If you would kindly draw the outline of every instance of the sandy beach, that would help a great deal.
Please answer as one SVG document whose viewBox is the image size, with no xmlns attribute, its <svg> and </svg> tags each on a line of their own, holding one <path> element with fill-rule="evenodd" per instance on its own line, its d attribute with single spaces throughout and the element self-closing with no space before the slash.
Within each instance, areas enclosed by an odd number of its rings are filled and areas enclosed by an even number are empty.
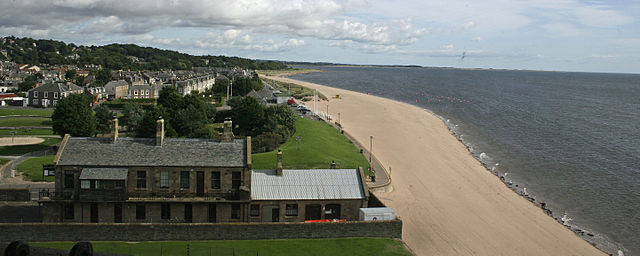
<svg viewBox="0 0 640 256">
<path fill-rule="evenodd" d="M 440 119 L 426 111 L 415 106 L 383 98 L 280 77 L 266 76 L 270 79 L 301 84 L 310 88 L 316 88 L 331 99 L 317 104 L 322 112 L 329 103 L 329 114 L 335 116 L 340 113 L 342 126 L 359 141 L 368 145 L 370 136 L 374 135 L 373 152 L 382 164 L 392 169 L 392 189 L 388 192 L 376 192 L 377 196 L 388 206 L 394 208 L 404 223 L 403 239 L 417 255 L 606 255 L 548 216 L 537 206 L 512 191 L 471 156 L 466 147 L 454 137 Z M 338 93 L 342 99 L 332 99 Z"/>
</svg>

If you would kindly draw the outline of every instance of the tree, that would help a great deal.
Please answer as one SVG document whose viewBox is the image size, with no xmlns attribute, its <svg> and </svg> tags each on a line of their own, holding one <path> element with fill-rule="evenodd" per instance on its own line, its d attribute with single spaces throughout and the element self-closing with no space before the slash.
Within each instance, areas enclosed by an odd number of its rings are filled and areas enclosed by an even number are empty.
<svg viewBox="0 0 640 256">
<path fill-rule="evenodd" d="M 103 134 L 108 133 L 110 129 L 112 119 L 114 114 L 106 106 L 100 105 L 95 109 L 96 127 L 96 132 L 99 132 Z"/>
<path fill-rule="evenodd" d="M 246 135 L 255 136 L 260 133 L 263 126 L 264 118 L 264 107 L 254 98 L 250 97 L 246 97 L 237 102 L 236 106 L 232 106 L 233 110 L 233 120 L 239 127 L 238 132 L 242 135 Z"/>
<path fill-rule="evenodd" d="M 270 131 L 281 136 L 284 143 L 291 136 L 295 133 L 295 125 L 296 119 L 295 115 L 291 109 L 286 105 L 276 105 L 265 108 L 265 118 L 264 130 Z"/>
<path fill-rule="evenodd" d="M 142 108 L 138 105 L 134 103 L 130 102 L 126 102 L 123 107 L 123 111 L 122 112 L 124 116 L 120 119 L 122 119 L 122 125 L 127 127 L 128 130 L 133 131 L 139 126 L 141 121 L 144 114 L 144 112 Z"/>
<path fill-rule="evenodd" d="M 75 77 L 77 72 L 75 71 L 77 70 L 72 69 L 65 71 L 65 78 L 68 80 L 73 80 Z"/>
<path fill-rule="evenodd" d="M 54 133 L 62 136 L 65 134 L 69 134 L 73 136 L 81 136 L 85 137 L 89 136 L 93 136 L 96 128 L 96 121 L 94 117 L 94 113 L 91 108 L 91 102 L 90 98 L 83 94 L 72 94 L 59 100 L 52 115 L 52 128 Z"/>
<path fill-rule="evenodd" d="M 145 112 L 136 130 L 136 137 L 151 138 L 156 137 L 157 121 L 160 117 L 164 117 L 165 111 L 162 106 L 154 106 Z M 165 124 L 165 137 L 174 137 L 177 135 L 176 131 L 172 128 L 169 120 L 165 119 L 164 126 Z"/>
</svg>

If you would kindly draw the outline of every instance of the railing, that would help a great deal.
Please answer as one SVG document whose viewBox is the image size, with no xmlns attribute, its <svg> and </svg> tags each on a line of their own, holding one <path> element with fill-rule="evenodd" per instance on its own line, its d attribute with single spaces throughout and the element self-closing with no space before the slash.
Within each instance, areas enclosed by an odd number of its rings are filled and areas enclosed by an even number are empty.
<svg viewBox="0 0 640 256">
<path fill-rule="evenodd" d="M 45 198 L 56 200 L 98 201 L 122 201 L 130 199 L 180 199 L 195 198 L 203 200 L 249 200 L 249 193 L 242 191 L 232 191 L 225 193 L 181 193 L 159 192 L 138 192 L 128 193 L 123 190 L 104 190 L 82 189 L 78 192 L 74 191 L 64 191 L 60 192 L 56 191 L 50 191 L 47 189 L 42 189 L 39 193 L 39 197 L 41 200 Z"/>
<path fill-rule="evenodd" d="M 204 200 L 217 200 L 221 199 L 230 200 L 241 200 L 241 193 L 238 191 L 233 191 L 226 193 L 187 193 L 179 192 L 175 193 L 167 192 L 136 192 L 128 194 L 129 199 L 140 198 L 150 198 L 154 199 L 169 198 L 167 199 L 176 198 L 200 198 Z"/>
</svg>

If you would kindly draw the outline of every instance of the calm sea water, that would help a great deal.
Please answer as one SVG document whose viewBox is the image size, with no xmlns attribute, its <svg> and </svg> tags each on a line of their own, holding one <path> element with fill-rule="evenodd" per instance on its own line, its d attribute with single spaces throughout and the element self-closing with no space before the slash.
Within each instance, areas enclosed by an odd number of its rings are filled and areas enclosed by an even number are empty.
<svg viewBox="0 0 640 256">
<path fill-rule="evenodd" d="M 440 116 L 454 132 L 470 149 L 473 155 L 484 163 L 488 169 L 512 182 L 515 189 L 520 192 L 525 191 L 539 202 L 546 202 L 556 218 L 565 220 L 568 225 L 585 231 L 583 237 L 607 252 L 616 254 L 620 248 L 628 255 L 640 255 L 640 75 L 620 74 L 485 70 L 468 70 L 425 68 L 361 67 L 322 67 L 325 72 L 296 75 L 292 78 L 385 97 L 420 106 Z"/>
</svg>

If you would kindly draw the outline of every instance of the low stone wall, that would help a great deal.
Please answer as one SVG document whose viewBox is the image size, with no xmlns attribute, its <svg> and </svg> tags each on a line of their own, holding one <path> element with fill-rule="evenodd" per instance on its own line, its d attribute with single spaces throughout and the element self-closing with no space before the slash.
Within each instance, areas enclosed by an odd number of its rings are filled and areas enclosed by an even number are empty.
<svg viewBox="0 0 640 256">
<path fill-rule="evenodd" d="M 324 238 L 365 237 L 380 237 L 401 239 L 402 233 L 402 221 L 398 220 L 391 221 L 363 222 L 360 221 L 327 223 L 253 223 L 169 224 L 134 224 L 70 223 L 28 223 L 22 224 L 0 223 L 0 242 L 7 242 L 19 239 L 31 242 L 48 241 L 167 241 L 174 240 L 178 241 L 193 240 L 251 240 L 274 239 L 301 239 Z"/>
<path fill-rule="evenodd" d="M 30 191 L 27 187 L 27 189 L 0 189 L 0 201 L 28 201 L 31 199 L 30 196 Z"/>
</svg>

